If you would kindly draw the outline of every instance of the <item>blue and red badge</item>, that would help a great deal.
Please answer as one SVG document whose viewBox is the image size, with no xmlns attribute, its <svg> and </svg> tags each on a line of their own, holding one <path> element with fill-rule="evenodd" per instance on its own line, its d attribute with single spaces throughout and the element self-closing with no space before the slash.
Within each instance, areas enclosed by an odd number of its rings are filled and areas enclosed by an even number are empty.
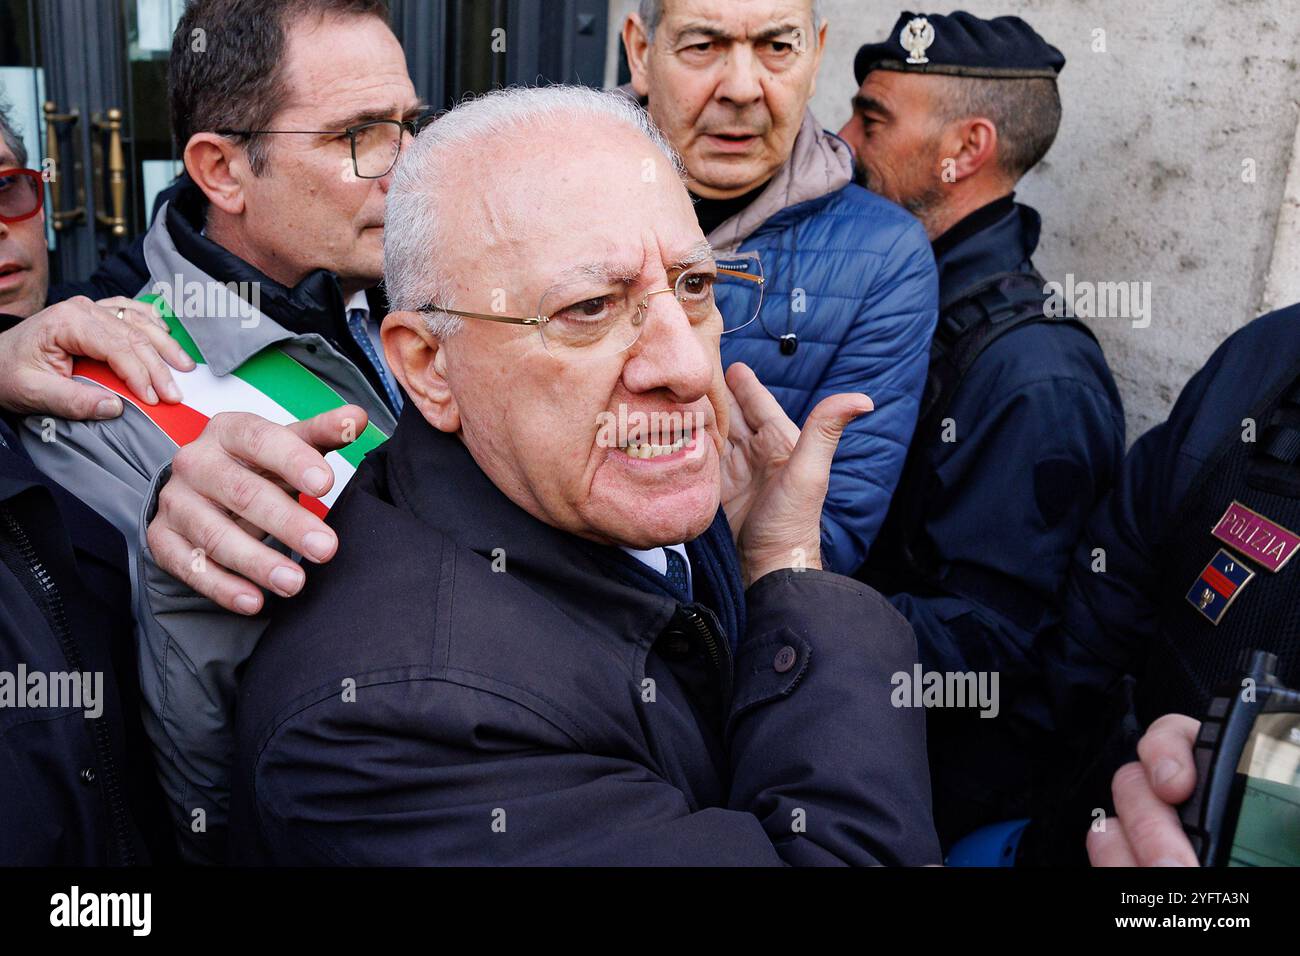
<svg viewBox="0 0 1300 956">
<path fill-rule="evenodd" d="M 1221 548 L 1203 570 L 1186 597 L 1193 607 L 1216 626 L 1238 595 L 1255 576 L 1255 572 L 1227 551 Z"/>
</svg>

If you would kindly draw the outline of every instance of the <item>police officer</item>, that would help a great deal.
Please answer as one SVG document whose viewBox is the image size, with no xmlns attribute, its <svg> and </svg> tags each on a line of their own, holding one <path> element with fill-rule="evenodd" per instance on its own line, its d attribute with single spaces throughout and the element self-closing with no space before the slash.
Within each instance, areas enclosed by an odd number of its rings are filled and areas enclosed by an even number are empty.
<svg viewBox="0 0 1300 956">
<path fill-rule="evenodd" d="M 940 320 L 932 343 L 930 372 L 909 457 L 884 528 L 859 576 L 889 596 L 915 628 L 923 664 L 928 671 L 996 673 L 1001 706 L 992 720 L 972 709 L 928 711 L 936 821 L 945 846 L 980 823 L 1014 814 L 1033 785 L 1033 766 L 1021 755 L 1021 735 L 1047 724 L 1032 663 L 1033 641 L 1058 618 L 1059 596 L 1071 550 L 1095 501 L 1112 482 L 1125 447 L 1121 402 L 1101 349 L 1086 327 L 1045 307 L 1045 283 L 1030 261 L 1041 233 L 1038 213 L 1014 200 L 1015 184 L 1047 154 L 1062 115 L 1056 81 L 1065 58 L 1018 17 L 984 20 L 961 12 L 949 16 L 902 14 L 887 39 L 858 50 L 852 118 L 839 134 L 854 147 L 863 184 L 910 209 L 928 229 L 940 274 Z"/>
<path fill-rule="evenodd" d="M 1096 862 L 1125 860 L 1123 828 L 1095 829 L 1099 807 L 1113 813 L 1111 782 L 1116 768 L 1135 757 L 1136 739 L 1167 713 L 1203 718 L 1216 686 L 1235 677 L 1253 648 L 1278 655 L 1276 675 L 1286 686 L 1300 687 L 1300 524 L 1300 304 L 1257 319 L 1230 337 L 1183 390 L 1168 419 L 1138 440 L 1125 459 L 1116 485 L 1097 507 L 1076 550 L 1067 580 L 1064 625 L 1043 638 L 1041 649 L 1058 728 L 1046 744 L 1056 755 L 1065 773 L 1020 843 L 1021 863 L 1082 863 L 1085 834 Z M 1173 775 L 1151 767 L 1149 784 L 1157 796 Z M 1117 794 L 1135 780 L 1116 779 Z"/>
</svg>

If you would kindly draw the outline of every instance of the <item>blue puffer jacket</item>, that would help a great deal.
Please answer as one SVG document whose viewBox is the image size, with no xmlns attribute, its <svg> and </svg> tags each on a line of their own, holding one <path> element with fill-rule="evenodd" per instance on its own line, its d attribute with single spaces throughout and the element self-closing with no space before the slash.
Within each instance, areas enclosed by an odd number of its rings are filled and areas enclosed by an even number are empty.
<svg viewBox="0 0 1300 956">
<path fill-rule="evenodd" d="M 833 465 L 822 524 L 823 566 L 848 575 L 861 565 L 886 515 L 914 428 L 937 314 L 938 282 L 931 246 L 921 223 L 901 208 L 851 183 L 851 153 L 845 143 L 819 127 L 809 112 L 798 135 L 791 158 L 751 205 L 716 228 L 708 238 L 717 251 L 758 251 L 767 280 L 760 320 L 722 339 L 723 366 L 739 361 L 749 365 L 800 427 L 820 400 L 838 392 L 863 391 L 873 399 L 876 411 L 853 422 L 843 436 Z M 794 354 L 784 355 L 779 338 L 791 331 L 799 338 Z M 728 310 L 726 288 L 719 295 L 719 309 Z"/>
</svg>

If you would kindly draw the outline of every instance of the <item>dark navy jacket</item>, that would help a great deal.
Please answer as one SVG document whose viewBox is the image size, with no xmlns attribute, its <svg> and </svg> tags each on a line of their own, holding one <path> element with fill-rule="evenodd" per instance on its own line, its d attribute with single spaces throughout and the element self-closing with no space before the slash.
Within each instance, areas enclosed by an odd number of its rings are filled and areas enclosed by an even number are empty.
<svg viewBox="0 0 1300 956">
<path fill-rule="evenodd" d="M 854 580 L 819 571 L 770 573 L 743 593 L 748 622 L 734 655 L 700 609 L 630 582 L 627 569 L 651 574 L 625 553 L 572 537 L 529 516 L 495 488 L 456 438 L 434 431 L 409 404 L 395 436 L 370 456 L 329 514 L 342 544 L 330 564 L 311 569 L 305 590 L 280 612 L 249 663 L 240 688 L 232 825 L 236 861 L 288 864 L 918 864 L 936 861 L 921 712 L 890 705 L 891 674 L 909 671 L 916 654 L 907 624 L 874 592 Z M 701 541 L 718 550 L 733 548 L 722 514 L 711 530 L 687 546 L 694 571 L 704 565 Z M 720 597 L 696 573 L 697 603 L 720 611 Z"/>
<path fill-rule="evenodd" d="M 1097 499 L 1112 484 L 1124 451 L 1124 421 L 1120 397 L 1100 347 L 1085 332 L 1063 324 L 1039 323 L 1021 327 L 996 340 L 972 365 L 946 410 L 956 435 L 917 435 L 912 453 L 925 455 L 938 482 L 927 496 L 923 528 L 938 557 L 938 586 L 890 592 L 890 599 L 913 626 L 925 668 L 942 672 L 986 671 L 999 673 L 1002 713 L 990 720 L 973 711 L 930 711 L 930 740 L 937 820 L 944 841 L 1005 815 L 1028 784 L 1018 742 L 1024 730 L 1047 725 L 1044 707 L 1013 707 L 1039 679 L 1032 658 L 1034 639 L 1059 618 L 1059 598 L 1071 552 Z M 1007 198 L 974 213 L 934 243 L 940 278 L 941 316 L 959 301 L 963 291 L 996 274 L 1029 271 L 1041 228 L 1038 213 Z"/>
<path fill-rule="evenodd" d="M 1108 807 L 1111 775 L 1123 763 L 1137 758 L 1133 746 L 1143 729 L 1134 710 L 1135 682 L 1144 672 L 1147 655 L 1164 625 L 1169 592 L 1160 552 L 1203 469 L 1228 440 L 1240 440 L 1245 417 L 1292 376 L 1300 360 L 1300 304 L 1262 317 L 1230 336 L 1185 387 L 1166 420 L 1139 438 L 1125 458 L 1116 484 L 1095 509 L 1073 554 L 1064 597 L 1063 622 L 1039 641 L 1038 656 L 1045 683 L 1037 691 L 1052 715 L 1051 731 L 1024 740 L 1023 753 L 1042 769 L 1034 821 L 1019 847 L 1022 864 L 1085 864 L 1079 833 L 1085 830 L 1095 807 Z M 1269 649 L 1275 637 L 1262 635 L 1258 646 Z M 1179 580 L 1179 599 L 1191 580 Z M 1209 523 L 1192 530 L 1209 532 Z"/>
<path fill-rule="evenodd" d="M 0 420 L 0 670 L 15 679 L 21 664 L 28 674 L 86 672 L 102 674 L 102 714 L 87 718 L 85 708 L 0 706 L 0 865 L 121 865 L 169 858 L 156 782 L 138 713 L 129 585 L 123 540 L 109 524 L 35 469 L 7 424 Z"/>
<path fill-rule="evenodd" d="M 1114 694 L 1117 680 L 1138 672 L 1148 641 L 1158 628 L 1162 597 L 1156 551 L 1208 459 L 1228 439 L 1243 432 L 1243 418 L 1279 384 L 1284 374 L 1300 360 L 1300 309 L 1298 305 L 1263 316 L 1232 335 L 1187 384 L 1166 421 L 1144 434 L 1127 454 L 1117 485 L 1096 509 L 1074 553 L 1066 596 L 1064 624 L 1042 646 L 1043 667 L 1050 674 L 1060 726 L 1070 732 L 1094 722 L 1100 706 Z M 1105 549 L 1106 573 L 1094 573 L 1095 548 Z"/>
</svg>

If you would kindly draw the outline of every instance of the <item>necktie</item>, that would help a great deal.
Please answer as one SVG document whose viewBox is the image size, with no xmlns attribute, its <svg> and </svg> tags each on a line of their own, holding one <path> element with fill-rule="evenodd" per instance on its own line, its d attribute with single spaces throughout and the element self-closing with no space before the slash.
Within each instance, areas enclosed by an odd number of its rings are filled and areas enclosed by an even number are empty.
<svg viewBox="0 0 1300 956">
<path fill-rule="evenodd" d="M 671 585 L 678 591 L 689 599 L 691 595 L 688 572 L 685 559 L 676 551 L 665 547 L 664 552 L 667 559 L 667 568 L 665 576 Z"/>
<path fill-rule="evenodd" d="M 354 340 L 376 372 L 383 386 L 391 408 L 399 414 L 404 404 L 399 390 L 380 358 L 369 335 L 367 327 L 368 311 L 361 309 L 354 309 L 347 312 L 347 326 Z"/>
</svg>

